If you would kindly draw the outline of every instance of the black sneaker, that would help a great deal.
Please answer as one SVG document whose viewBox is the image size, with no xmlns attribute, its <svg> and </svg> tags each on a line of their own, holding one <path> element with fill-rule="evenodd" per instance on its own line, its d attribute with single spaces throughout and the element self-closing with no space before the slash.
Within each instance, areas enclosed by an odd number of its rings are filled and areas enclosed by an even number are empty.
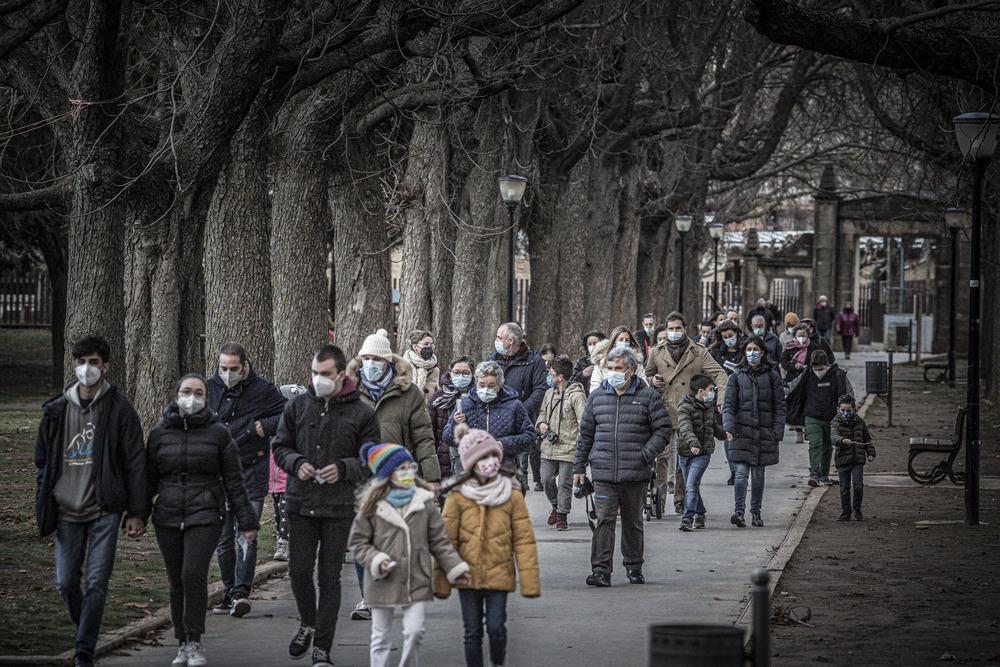
<svg viewBox="0 0 1000 667">
<path fill-rule="evenodd" d="M 764 523 L 762 520 L 760 513 L 752 512 L 751 525 L 755 527 L 763 527 Z"/>
<path fill-rule="evenodd" d="M 541 483 L 542 482 L 535 482 L 534 489 L 534 491 L 538 492 L 542 492 L 544 489 Z"/>
<path fill-rule="evenodd" d="M 851 518 L 851 513 L 848 509 L 848 511 L 841 512 L 843 513 L 838 517 L 838 521 L 849 521 Z"/>
<path fill-rule="evenodd" d="M 586 582 L 587 585 L 593 587 L 611 587 L 610 576 L 606 573 L 595 571 L 587 577 Z"/>
<path fill-rule="evenodd" d="M 95 663 L 93 661 L 92 657 L 88 654 L 83 652 L 75 653 L 74 660 L 74 667 L 94 667 Z"/>
<path fill-rule="evenodd" d="M 311 647 L 314 633 L 314 629 L 303 624 L 300 624 L 299 628 L 288 649 L 289 657 L 296 660 L 304 657 Z"/>
<path fill-rule="evenodd" d="M 854 519 L 857 521 L 862 521 L 864 517 L 863 516 L 861 509 L 860 508 L 854 510 Z"/>
<path fill-rule="evenodd" d="M 212 609 L 212 613 L 216 615 L 230 614 L 232 609 L 232 600 L 229 596 L 225 596 L 221 602 Z"/>
<path fill-rule="evenodd" d="M 731 523 L 736 526 L 740 528 L 746 527 L 743 513 L 734 513 L 731 517 Z"/>
<path fill-rule="evenodd" d="M 811 472 L 808 481 L 808 485 L 815 488 L 819 486 L 821 482 L 817 474 Z"/>
<path fill-rule="evenodd" d="M 731 471 L 731 473 L 730 477 L 727 482 L 727 485 L 732 486 L 734 486 L 735 478 L 735 471 Z"/>
<path fill-rule="evenodd" d="M 328 651 L 318 647 L 314 647 L 312 653 L 312 663 L 313 667 L 334 667 Z"/>
<path fill-rule="evenodd" d="M 245 597 L 240 597 L 233 600 L 230 615 L 234 617 L 243 617 L 251 611 L 252 607 L 250 600 Z"/>
<path fill-rule="evenodd" d="M 640 585 L 645 583 L 644 577 L 640 569 L 635 569 L 633 570 L 627 570 L 627 576 L 630 584 L 635 584 Z"/>
</svg>

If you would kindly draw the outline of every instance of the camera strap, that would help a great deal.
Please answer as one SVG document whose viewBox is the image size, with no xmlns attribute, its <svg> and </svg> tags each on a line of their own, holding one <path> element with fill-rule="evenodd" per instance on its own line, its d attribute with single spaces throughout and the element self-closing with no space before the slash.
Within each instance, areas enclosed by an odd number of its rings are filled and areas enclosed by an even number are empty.
<svg viewBox="0 0 1000 667">
<path fill-rule="evenodd" d="M 585 502 L 587 518 L 592 533 L 596 532 L 596 525 L 595 521 L 597 517 L 596 508 L 596 502 L 592 493 L 586 496 Z"/>
</svg>

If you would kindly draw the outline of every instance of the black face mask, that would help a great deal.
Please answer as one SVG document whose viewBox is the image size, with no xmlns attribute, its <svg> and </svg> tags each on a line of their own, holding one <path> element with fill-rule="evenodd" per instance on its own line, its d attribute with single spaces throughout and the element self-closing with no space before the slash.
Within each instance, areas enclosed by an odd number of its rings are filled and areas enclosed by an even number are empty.
<svg viewBox="0 0 1000 667">
<path fill-rule="evenodd" d="M 433 347 L 428 346 L 421 349 L 419 354 L 423 360 L 428 361 L 433 357 Z"/>
<path fill-rule="evenodd" d="M 853 308 L 851 307 L 845 307 L 843 311 L 849 313 L 853 311 Z"/>
</svg>

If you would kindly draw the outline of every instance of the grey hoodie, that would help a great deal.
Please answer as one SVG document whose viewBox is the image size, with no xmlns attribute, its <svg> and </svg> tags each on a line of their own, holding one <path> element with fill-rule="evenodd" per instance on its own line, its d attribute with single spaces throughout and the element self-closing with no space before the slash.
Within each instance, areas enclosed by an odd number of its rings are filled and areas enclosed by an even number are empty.
<svg viewBox="0 0 1000 667">
<path fill-rule="evenodd" d="M 81 523 L 92 521 L 100 518 L 102 511 L 96 499 L 94 457 L 95 428 L 102 408 L 101 399 L 107 392 L 109 385 L 103 380 L 97 394 L 84 408 L 81 404 L 77 383 L 72 384 L 64 393 L 68 401 L 64 416 L 65 421 L 63 449 L 60 475 L 53 490 L 53 495 L 58 505 L 60 520 Z"/>
</svg>

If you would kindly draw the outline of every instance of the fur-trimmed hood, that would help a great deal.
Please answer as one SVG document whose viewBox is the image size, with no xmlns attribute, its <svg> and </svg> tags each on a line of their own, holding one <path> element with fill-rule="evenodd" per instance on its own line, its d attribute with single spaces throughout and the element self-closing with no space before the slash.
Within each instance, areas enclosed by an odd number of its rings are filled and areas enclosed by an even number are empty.
<svg viewBox="0 0 1000 667">
<path fill-rule="evenodd" d="M 412 368 L 409 363 L 404 357 L 393 353 L 387 360 L 392 367 L 394 372 L 394 376 L 390 384 L 398 384 L 404 392 L 409 389 L 413 381 Z M 360 356 L 351 360 L 347 366 L 347 373 L 360 387 L 361 383 L 360 373 L 362 368 L 362 360 Z"/>
</svg>

